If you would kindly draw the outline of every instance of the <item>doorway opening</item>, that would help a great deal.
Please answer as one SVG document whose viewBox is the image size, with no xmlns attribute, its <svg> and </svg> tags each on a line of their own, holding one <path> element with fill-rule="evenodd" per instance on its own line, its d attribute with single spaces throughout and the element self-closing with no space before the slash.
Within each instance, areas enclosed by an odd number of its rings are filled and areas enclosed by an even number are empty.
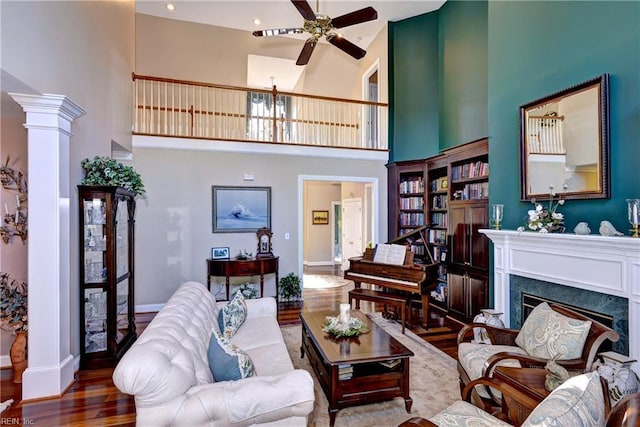
<svg viewBox="0 0 640 427">
<path fill-rule="evenodd" d="M 343 265 L 348 257 L 361 255 L 369 241 L 376 241 L 379 230 L 378 178 L 373 177 L 317 176 L 299 176 L 298 189 L 299 206 L 298 231 L 298 257 L 299 271 L 316 271 L 328 274 L 341 275 Z M 327 210 L 329 215 L 328 224 L 313 224 L 312 215 L 313 210 Z"/>
<path fill-rule="evenodd" d="M 364 121 L 364 130 L 363 134 L 364 142 L 363 146 L 370 148 L 374 148 L 378 147 L 379 129 L 379 107 L 375 105 L 365 105 L 363 113 Z M 362 96 L 365 101 L 378 102 L 380 98 L 379 93 L 379 60 L 376 60 L 364 74 L 362 79 L 363 85 L 363 91 Z"/>
</svg>

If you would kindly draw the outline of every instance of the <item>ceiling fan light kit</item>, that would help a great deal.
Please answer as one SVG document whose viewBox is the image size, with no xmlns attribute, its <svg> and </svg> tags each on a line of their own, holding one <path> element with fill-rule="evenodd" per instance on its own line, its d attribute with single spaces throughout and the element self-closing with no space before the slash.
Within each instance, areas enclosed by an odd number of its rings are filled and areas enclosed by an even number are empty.
<svg viewBox="0 0 640 427">
<path fill-rule="evenodd" d="M 371 7 L 367 7 L 332 19 L 328 15 L 314 11 L 306 0 L 291 0 L 293 4 L 300 13 L 304 19 L 304 25 L 300 28 L 285 28 L 254 31 L 253 35 L 257 37 L 265 37 L 281 35 L 309 33 L 312 37 L 307 39 L 299 56 L 296 63 L 298 65 L 305 65 L 307 64 L 320 37 L 324 36 L 328 42 L 356 59 L 361 59 L 366 55 L 366 51 L 358 46 L 348 41 L 339 34 L 332 32 L 332 30 L 349 26 L 377 19 L 377 11 Z"/>
</svg>

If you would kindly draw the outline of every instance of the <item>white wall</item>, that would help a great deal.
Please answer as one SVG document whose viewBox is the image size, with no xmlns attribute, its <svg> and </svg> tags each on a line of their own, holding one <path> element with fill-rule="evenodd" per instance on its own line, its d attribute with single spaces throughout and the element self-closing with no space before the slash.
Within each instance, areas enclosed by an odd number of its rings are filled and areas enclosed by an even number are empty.
<svg viewBox="0 0 640 427">
<path fill-rule="evenodd" d="M 282 37 L 255 38 L 250 32 L 162 18 L 137 13 L 136 40 L 136 73 L 147 75 L 246 87 L 248 54 L 296 60 L 305 41 Z M 363 63 L 358 61 L 331 45 L 319 42 L 309 63 L 305 68 L 300 84 L 296 87 L 296 91 L 303 93 L 348 98 L 354 96 L 354 88 L 358 88 L 356 98 L 361 99 L 360 67 Z M 274 76 L 277 87 L 278 76 Z"/>
<path fill-rule="evenodd" d="M 387 172 L 383 161 L 285 155 L 159 149 L 155 148 L 137 148 L 134 142 L 134 159 L 131 163 L 142 175 L 148 195 L 147 200 L 139 202 L 136 212 L 136 284 L 135 303 L 137 307 L 164 303 L 184 280 L 195 280 L 206 283 L 206 258 L 210 257 L 212 247 L 220 246 L 229 247 L 233 256 L 242 248 L 254 253 L 258 243 L 255 233 L 212 233 L 211 185 L 256 186 L 268 186 L 272 188 L 272 214 L 273 252 L 280 257 L 280 273 L 282 277 L 290 272 L 301 274 L 298 270 L 299 237 L 298 232 L 298 212 L 302 207 L 298 197 L 297 183 L 299 175 L 358 177 L 377 179 L 379 183 L 379 200 L 387 200 Z M 273 276 L 265 276 L 265 295 L 275 295 L 275 286 Z M 387 213 L 385 204 L 379 213 L 381 232 L 386 235 Z M 255 181 L 243 181 L 244 174 L 254 174 Z M 284 234 L 290 233 L 290 239 L 285 241 Z M 216 278 L 220 282 L 225 278 Z"/>
<path fill-rule="evenodd" d="M 304 213 L 303 217 L 304 221 L 303 228 L 305 237 L 304 242 L 304 262 L 311 265 L 333 264 L 333 246 L 331 228 L 331 218 L 333 215 L 331 203 L 335 201 L 340 202 L 341 198 L 341 182 L 326 182 L 310 181 L 305 183 L 304 198 Z M 324 210 L 329 211 L 330 219 L 329 224 L 313 224 L 312 217 L 313 210 Z"/>
<path fill-rule="evenodd" d="M 110 154 L 112 140 L 127 148 L 131 148 L 131 73 L 134 67 L 134 39 L 135 9 L 133 0 L 103 2 L 67 1 L 4 1 L 0 2 L 1 34 L 2 102 L 4 107 L 8 92 L 49 93 L 66 95 L 88 112 L 73 123 L 70 149 L 71 207 L 77 206 L 76 186 L 82 177 L 80 162 L 83 158 Z M 71 208 L 71 254 L 63 259 L 70 263 L 71 278 L 70 289 L 72 297 L 70 314 L 72 354 L 79 355 L 78 310 L 78 258 L 76 241 L 78 237 L 77 209 Z M 22 125 L 25 120 L 24 116 L 15 118 L 21 109 L 2 110 L 2 157 L 10 151 L 23 158 L 25 154 L 20 144 L 26 145 L 26 130 Z M 6 252 L 2 252 L 4 270 L 21 272 L 23 261 L 12 260 L 10 266 L 5 263 Z M 4 149 L 10 138 L 10 144 L 19 143 L 14 149 Z M 8 354 L 8 349 L 3 345 L 1 354 Z M 25 171 L 32 175 L 38 171 Z M 10 129 L 4 129 L 7 123 Z"/>
</svg>

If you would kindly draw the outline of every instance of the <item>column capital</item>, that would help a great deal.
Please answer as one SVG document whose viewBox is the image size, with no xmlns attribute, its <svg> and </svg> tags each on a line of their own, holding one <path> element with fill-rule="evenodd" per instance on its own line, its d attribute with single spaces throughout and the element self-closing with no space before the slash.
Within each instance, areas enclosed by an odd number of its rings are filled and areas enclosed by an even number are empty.
<svg viewBox="0 0 640 427">
<path fill-rule="evenodd" d="M 45 94 L 39 95 L 35 94 L 13 93 L 8 93 L 23 109 L 26 113 L 49 114 L 54 114 L 61 117 L 70 122 L 71 122 L 87 112 L 82 107 L 69 98 L 63 95 L 51 94 Z"/>
</svg>

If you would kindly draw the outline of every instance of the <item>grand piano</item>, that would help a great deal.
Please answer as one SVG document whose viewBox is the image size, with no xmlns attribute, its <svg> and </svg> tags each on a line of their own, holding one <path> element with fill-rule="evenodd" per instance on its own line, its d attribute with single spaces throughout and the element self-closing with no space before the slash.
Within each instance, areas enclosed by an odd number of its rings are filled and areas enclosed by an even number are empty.
<svg viewBox="0 0 640 427">
<path fill-rule="evenodd" d="M 408 247 L 403 264 L 399 265 L 378 262 L 374 262 L 376 248 L 367 248 L 362 257 L 354 257 L 349 259 L 350 264 L 348 269 L 344 272 L 344 279 L 355 281 L 355 288 L 361 288 L 362 283 L 376 285 L 390 292 L 406 294 L 409 302 L 414 295 L 419 295 L 422 303 L 422 326 L 427 328 L 430 291 L 435 288 L 437 281 L 437 265 L 433 260 L 425 233 L 429 226 L 424 226 L 386 242 L 390 244 L 403 244 Z M 412 244 L 420 240 L 424 243 L 426 259 L 424 263 L 414 262 L 414 253 L 409 250 Z"/>
</svg>

